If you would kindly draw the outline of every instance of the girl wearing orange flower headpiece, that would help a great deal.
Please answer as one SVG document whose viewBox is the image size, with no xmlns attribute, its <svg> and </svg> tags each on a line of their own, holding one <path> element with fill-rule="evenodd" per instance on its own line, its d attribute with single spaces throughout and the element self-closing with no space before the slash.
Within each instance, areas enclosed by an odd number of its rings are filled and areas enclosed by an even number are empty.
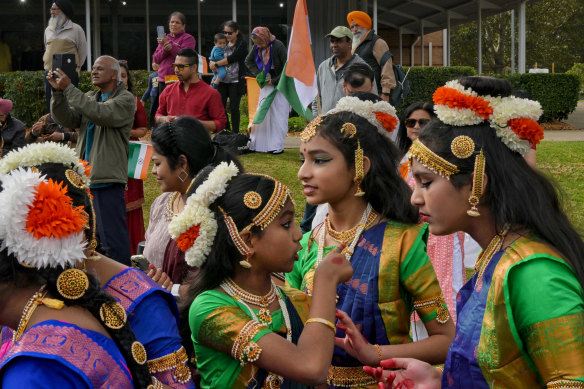
<svg viewBox="0 0 584 389">
<path fill-rule="evenodd" d="M 410 149 L 412 170 L 417 184 L 411 200 L 425 216 L 431 233 L 442 235 L 461 230 L 467 232 L 483 249 L 476 263 L 476 273 L 459 292 L 457 299 L 458 318 L 455 338 L 450 348 L 443 372 L 419 360 L 396 358 L 382 362 L 383 367 L 400 370 L 385 371 L 371 368 L 368 372 L 389 385 L 415 387 L 484 388 L 584 388 L 584 339 L 581 335 L 584 327 L 584 242 L 564 213 L 555 188 L 545 176 L 528 166 L 523 157 L 530 144 L 538 142 L 543 137 L 537 126 L 525 123 L 535 122 L 541 113 L 541 106 L 536 102 L 511 96 L 511 86 L 507 81 L 489 77 L 466 77 L 446 85 L 490 103 L 492 114 L 475 124 L 468 124 L 468 112 L 444 106 L 438 113 L 439 121 L 432 122 L 424 128 Z"/>
</svg>

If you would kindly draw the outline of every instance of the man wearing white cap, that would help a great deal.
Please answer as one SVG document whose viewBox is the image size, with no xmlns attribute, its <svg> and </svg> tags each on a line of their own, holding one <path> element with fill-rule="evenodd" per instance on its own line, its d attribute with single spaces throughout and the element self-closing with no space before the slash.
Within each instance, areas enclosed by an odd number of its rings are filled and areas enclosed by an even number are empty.
<svg viewBox="0 0 584 389">
<path fill-rule="evenodd" d="M 26 145 L 25 135 L 26 133 L 26 125 L 18 119 L 11 117 L 10 113 L 13 107 L 12 101 L 8 99 L 4 99 L 0 98 L 0 145 L 1 149 L 0 153 L 0 157 L 12 150 Z"/>
<path fill-rule="evenodd" d="M 352 54 L 351 51 L 353 35 L 350 29 L 344 26 L 337 26 L 328 34 L 324 37 L 330 38 L 330 47 L 333 55 L 321 63 L 318 68 L 317 75 L 317 83 L 320 99 L 320 108 L 317 104 L 313 104 L 313 114 L 318 114 L 325 113 L 336 106 L 336 102 L 346 95 L 343 88 L 344 73 L 347 67 L 353 63 L 357 62 L 366 63 L 356 54 Z M 374 87 L 374 93 L 378 92 Z"/>
</svg>

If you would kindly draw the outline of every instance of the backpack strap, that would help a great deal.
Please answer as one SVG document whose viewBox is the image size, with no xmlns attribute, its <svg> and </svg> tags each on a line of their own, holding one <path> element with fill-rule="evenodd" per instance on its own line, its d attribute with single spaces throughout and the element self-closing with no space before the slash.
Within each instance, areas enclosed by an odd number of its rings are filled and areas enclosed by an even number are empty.
<svg viewBox="0 0 584 389">
<path fill-rule="evenodd" d="M 389 59 L 393 57 L 392 53 L 388 50 L 383 55 L 380 62 L 380 67 L 383 68 L 386 63 Z"/>
</svg>

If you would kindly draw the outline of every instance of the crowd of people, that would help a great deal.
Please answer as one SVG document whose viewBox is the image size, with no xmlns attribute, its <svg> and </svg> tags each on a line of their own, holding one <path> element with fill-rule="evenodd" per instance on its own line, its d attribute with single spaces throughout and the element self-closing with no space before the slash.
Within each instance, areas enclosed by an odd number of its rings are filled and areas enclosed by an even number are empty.
<svg viewBox="0 0 584 389">
<path fill-rule="evenodd" d="M 95 89 L 84 94 L 64 70 L 48 68 L 45 75 L 50 91 L 50 111 L 29 129 L 11 115 L 12 101 L 0 98 L 0 128 L 3 140 L 0 167 L 0 387 L 55 388 L 579 388 L 584 386 L 584 243 L 564 213 L 555 186 L 533 166 L 533 150 L 543 137 L 540 104 L 497 78 L 472 76 L 450 81 L 436 90 L 432 100 L 406 106 L 400 118 L 389 101 L 395 82 L 388 45 L 372 30 L 370 16 L 356 10 L 347 16 L 348 26 L 337 26 L 327 35 L 333 55 L 318 66 L 315 117 L 301 132 L 299 173 L 307 207 L 300 227 L 295 222 L 295 201 L 289 188 L 276 177 L 246 170 L 235 154 L 212 139 L 216 132 L 239 129 L 239 105 L 248 71 L 256 78 L 262 96 L 272 95 L 286 63 L 286 47 L 264 26 L 253 28 L 250 51 L 236 21 L 227 21 L 216 35 L 210 66 L 215 75 L 211 86 L 200 78 L 194 38 L 185 32 L 186 17 L 178 11 L 170 14 L 169 33 L 159 37 L 148 91 L 136 97 L 128 63 L 106 55 L 96 58 L 91 73 Z M 147 230 L 143 218 L 143 181 L 128 178 L 129 142 L 145 137 L 151 125 L 152 172 L 162 193 L 152 203 Z M 264 122 L 251 128 L 251 150 L 280 154 L 286 134 L 289 104 L 278 91 Z M 75 29 L 68 0 L 53 2 L 57 30 Z M 468 280 L 464 265 L 469 239 L 478 247 L 474 274 Z M 149 100 L 154 121 L 149 124 L 143 104 Z M 142 240 L 144 263 L 134 257 Z M 230 100 L 230 121 L 224 105 Z"/>
</svg>

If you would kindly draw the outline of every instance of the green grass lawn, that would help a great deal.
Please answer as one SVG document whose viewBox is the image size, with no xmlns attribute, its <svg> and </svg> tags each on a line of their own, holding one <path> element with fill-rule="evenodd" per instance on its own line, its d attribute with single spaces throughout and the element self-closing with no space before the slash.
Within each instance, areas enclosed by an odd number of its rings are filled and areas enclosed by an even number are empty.
<svg viewBox="0 0 584 389">
<path fill-rule="evenodd" d="M 563 194 L 564 206 L 571 220 L 581 233 L 584 232 L 584 181 L 584 142 L 560 142 L 544 141 L 537 149 L 538 168 L 555 181 Z M 297 177 L 297 172 L 300 164 L 297 150 L 286 150 L 283 154 L 275 155 L 255 153 L 242 156 L 242 160 L 247 172 L 257 172 L 267 174 L 279 179 L 290 188 L 296 201 L 296 221 L 299 222 L 302 218 L 305 203 L 301 185 Z M 160 195 L 160 190 L 153 176 L 150 173 L 145 183 L 145 192 L 146 202 L 144 208 L 144 215 L 147 226 L 150 205 L 156 196 Z"/>
</svg>

